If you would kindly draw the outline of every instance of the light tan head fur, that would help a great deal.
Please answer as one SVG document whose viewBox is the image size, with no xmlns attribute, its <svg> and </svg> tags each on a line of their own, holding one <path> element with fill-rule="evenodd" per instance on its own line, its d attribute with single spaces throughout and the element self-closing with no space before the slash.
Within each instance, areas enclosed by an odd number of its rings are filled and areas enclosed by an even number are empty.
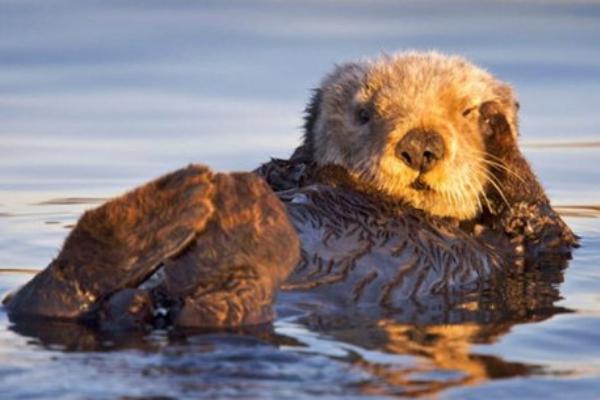
<svg viewBox="0 0 600 400">
<path fill-rule="evenodd" d="M 336 164 L 344 167 L 355 178 L 389 195 L 403 200 L 434 215 L 457 218 L 463 220 L 473 218 L 481 210 L 487 188 L 494 183 L 489 171 L 490 161 L 486 156 L 479 107 L 482 103 L 492 101 L 498 103 L 511 127 L 513 134 L 517 135 L 517 105 L 511 88 L 461 57 L 445 56 L 435 52 L 419 53 L 409 52 L 339 65 L 325 78 L 308 108 L 306 143 L 311 148 L 316 165 Z M 439 132 L 445 144 L 445 153 L 430 171 L 422 172 L 409 168 L 397 155 L 396 146 L 411 129 Z M 417 181 L 421 184 L 420 191 L 414 187 Z"/>
</svg>

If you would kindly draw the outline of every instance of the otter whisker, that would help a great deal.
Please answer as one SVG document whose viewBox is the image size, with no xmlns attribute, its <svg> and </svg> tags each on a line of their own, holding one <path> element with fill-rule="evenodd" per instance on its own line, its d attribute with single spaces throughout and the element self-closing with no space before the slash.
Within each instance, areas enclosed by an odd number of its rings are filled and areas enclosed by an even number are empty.
<svg viewBox="0 0 600 400">
<path fill-rule="evenodd" d="M 453 205 L 454 201 L 452 195 L 452 193 L 449 193 L 445 191 L 443 191 L 441 192 L 444 198 L 444 201 Z"/>
<path fill-rule="evenodd" d="M 483 206 L 480 197 L 481 189 L 476 187 L 474 183 L 473 182 L 465 181 L 466 188 L 470 191 L 474 198 L 476 198 L 478 205 L 478 211 L 479 211 L 483 210 Z M 474 171 L 470 168 L 469 169 L 470 171 Z"/>
<path fill-rule="evenodd" d="M 478 161 L 500 169 L 510 174 L 519 180 L 523 183 L 525 183 L 524 179 L 514 170 L 506 166 L 503 160 L 487 152 L 473 149 L 468 149 L 466 154 L 476 157 L 475 159 L 471 158 L 475 161 Z"/>
<path fill-rule="evenodd" d="M 457 205 L 464 204 L 464 201 L 460 201 L 465 199 L 464 198 L 465 186 L 465 182 L 464 175 L 460 173 L 459 178 L 458 187 L 462 190 L 454 190 L 453 192 L 456 206 Z"/>
<path fill-rule="evenodd" d="M 510 174 L 516 178 L 520 181 L 524 183 L 525 182 L 523 178 L 513 170 L 505 166 L 506 165 L 499 164 L 490 160 L 488 160 L 482 159 L 481 162 L 500 169 Z"/>
<path fill-rule="evenodd" d="M 464 164 L 462 168 L 466 167 L 466 171 L 464 173 L 455 175 L 460 179 L 458 185 L 459 191 L 454 190 L 461 196 L 457 196 L 457 207 L 463 207 L 467 204 L 477 206 L 476 210 L 478 211 L 482 209 L 482 205 L 479 198 L 478 190 L 474 183 L 470 178 L 472 176 L 473 166 L 469 164 Z"/>
<path fill-rule="evenodd" d="M 485 192 L 485 191 L 481 185 L 479 185 L 479 187 L 477 190 L 477 197 L 481 207 L 480 209 L 483 210 L 484 208 L 481 199 L 483 199 L 484 200 L 487 207 L 491 210 L 491 205 L 488 197 Z"/>
<path fill-rule="evenodd" d="M 502 184 L 501 183 L 497 177 L 486 170 L 480 170 L 480 171 L 488 181 L 493 183 L 495 184 L 497 189 L 500 190 L 501 193 L 499 194 L 503 195 L 503 191 L 501 189 Z"/>
<path fill-rule="evenodd" d="M 485 181 L 490 182 L 490 185 L 494 187 L 502 199 L 504 203 L 509 204 L 504 193 L 501 188 L 501 184 L 496 176 L 487 169 L 484 170 L 478 167 L 479 176 L 484 178 Z M 471 160 L 476 162 L 474 163 L 480 162 L 483 164 L 495 166 L 503 169 L 514 176 L 517 179 L 524 183 L 523 178 L 502 164 L 499 164 L 490 160 L 486 160 L 479 157 L 474 154 L 475 150 L 471 150 L 471 154 L 466 156 Z M 475 159 L 472 157 L 476 157 Z"/>
<path fill-rule="evenodd" d="M 461 183 L 456 186 L 461 190 L 457 191 L 455 190 L 451 191 L 453 205 L 452 203 L 452 208 L 456 209 L 460 209 L 464 206 L 464 202 L 462 201 L 461 201 L 464 195 L 464 188 Z"/>
<path fill-rule="evenodd" d="M 510 207 L 510 204 L 507 199 L 498 182 L 495 180 L 496 178 L 491 176 L 490 174 L 480 170 L 476 170 L 475 172 L 479 174 L 479 176 L 484 178 L 498 193 L 502 199 L 505 204 Z M 492 210 L 491 207 L 490 210 Z"/>
<path fill-rule="evenodd" d="M 504 160 L 499 157 L 484 150 L 480 150 L 472 148 L 467 150 L 471 152 L 472 153 L 476 153 L 495 160 L 501 163 L 504 163 Z"/>
<path fill-rule="evenodd" d="M 481 192 L 481 196 L 482 196 L 488 208 L 488 211 L 489 209 L 491 213 L 493 209 L 490 202 L 488 196 L 484 193 L 486 192 Z"/>
<path fill-rule="evenodd" d="M 483 206 L 481 202 L 480 195 L 480 190 L 476 187 L 474 183 L 469 181 L 465 179 L 465 187 L 470 193 L 472 198 L 476 199 L 477 203 L 477 211 L 479 211 L 483 210 Z"/>
</svg>

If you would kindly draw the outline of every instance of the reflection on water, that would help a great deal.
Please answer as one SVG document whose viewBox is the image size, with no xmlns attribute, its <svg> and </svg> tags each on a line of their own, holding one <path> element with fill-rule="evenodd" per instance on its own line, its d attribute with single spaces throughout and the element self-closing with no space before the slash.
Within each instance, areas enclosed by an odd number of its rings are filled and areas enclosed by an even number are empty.
<svg viewBox="0 0 600 400">
<path fill-rule="evenodd" d="M 371 379 L 361 384 L 361 392 L 372 394 L 430 395 L 455 386 L 472 385 L 490 380 L 549 373 L 542 365 L 511 361 L 501 357 L 477 353 L 473 348 L 474 344 L 492 344 L 498 341 L 517 324 L 540 322 L 560 313 L 574 312 L 554 303 L 561 298 L 557 286 L 563 279 L 563 270 L 568 260 L 555 260 L 534 271 L 512 274 L 491 284 L 485 291 L 465 298 L 452 299 L 448 298 L 422 299 L 407 304 L 398 311 L 378 320 L 360 319 L 355 315 L 348 319 L 315 313 L 303 318 L 302 322 L 313 331 L 321 332 L 343 343 L 348 343 L 370 351 L 415 357 L 418 361 L 413 365 L 389 364 L 369 361 L 356 354 L 352 360 L 353 364 L 371 375 Z"/>
<path fill-rule="evenodd" d="M 280 299 L 281 314 L 286 315 L 274 330 L 271 325 L 227 331 L 181 331 L 121 334 L 94 330 L 81 325 L 61 321 L 21 322 L 9 326 L 11 331 L 34 340 L 29 344 L 53 351 L 74 352 L 128 352 L 129 362 L 141 364 L 141 371 L 163 374 L 176 393 L 185 393 L 189 388 L 177 386 L 178 377 L 200 374 L 223 380 L 246 391 L 247 379 L 262 379 L 270 373 L 261 370 L 280 369 L 281 360 L 298 357 L 297 353 L 318 355 L 323 347 L 330 347 L 325 351 L 332 363 L 340 363 L 360 377 L 336 382 L 337 375 L 322 377 L 344 392 L 367 395 L 429 396 L 451 388 L 473 385 L 490 380 L 552 373 L 542 365 L 508 360 L 502 357 L 477 353 L 472 347 L 476 344 L 494 344 L 515 325 L 542 321 L 560 313 L 573 312 L 554 303 L 561 298 L 556 286 L 563 281 L 563 271 L 567 264 L 567 259 L 553 259 L 543 266 L 532 266 L 529 272 L 516 272 L 490 283 L 485 291 L 461 298 L 443 296 L 414 300 L 377 319 L 365 313 L 326 312 L 321 308 L 294 303 L 294 296 Z M 120 362 L 120 357 L 114 360 L 104 359 L 107 369 Z M 172 355 L 163 362 L 154 360 L 158 354 L 163 359 L 165 353 Z M 173 358 L 173 354 L 186 354 L 182 359 Z M 315 393 L 328 394 L 324 389 L 316 389 Z M 256 349 L 250 356 L 247 351 L 249 346 Z M 279 348 L 286 355 L 274 356 Z M 223 363 L 234 364 L 234 368 L 223 367 Z M 301 373 L 293 378 L 304 379 Z M 203 384 L 194 389 L 207 388 Z M 236 349 L 228 348 L 234 342 Z M 257 360 L 263 364 L 257 369 Z"/>
<path fill-rule="evenodd" d="M 63 205 L 84 204 L 86 205 L 91 204 L 99 204 L 107 200 L 106 198 L 100 198 L 78 197 L 70 197 L 66 198 L 58 198 L 47 200 L 37 203 L 37 205 Z"/>
<path fill-rule="evenodd" d="M 360 352 L 347 350 L 344 355 L 331 357 L 331 362 L 343 362 L 346 368 L 359 372 L 362 379 L 349 381 L 343 390 L 349 393 L 416 396 L 433 394 L 455 386 L 472 385 L 490 379 L 499 379 L 545 373 L 541 366 L 505 360 L 501 357 L 472 353 L 471 343 L 492 343 L 509 330 L 512 323 L 482 325 L 474 323 L 422 326 L 398 323 L 391 320 L 381 320 L 371 326 L 350 330 L 341 329 L 327 334 L 340 343 L 353 344 L 373 354 L 386 355 L 389 359 L 403 355 L 402 362 L 390 362 L 363 357 Z M 255 362 L 267 353 L 282 349 L 287 353 L 293 353 L 297 350 L 310 355 L 299 337 L 281 335 L 271 331 L 232 333 L 173 334 L 149 338 L 132 334 L 122 336 L 103 334 L 73 324 L 53 322 L 42 325 L 38 324 L 16 325 L 12 329 L 19 334 L 36 340 L 29 343 L 52 351 L 75 352 L 130 352 L 135 349 L 138 353 L 127 355 L 133 361 L 145 365 L 152 363 L 152 368 L 171 375 L 172 379 L 180 375 L 205 373 L 214 369 L 212 379 L 227 379 L 244 387 L 244 380 L 251 376 L 260 377 L 261 372 L 256 370 Z M 168 359 L 169 365 L 153 362 L 152 357 L 166 353 L 178 352 L 187 356 L 181 360 Z M 236 349 L 232 349 L 219 357 L 214 357 L 215 350 L 225 347 L 232 342 L 243 348 L 243 353 Z M 235 363 L 235 371 L 222 372 L 224 358 Z M 283 354 L 273 358 L 272 369 L 280 368 L 281 358 L 299 356 Z M 263 347 L 254 354 L 247 354 L 248 344 L 260 343 Z M 120 360 L 106 360 L 108 369 Z M 331 385 L 340 385 L 331 377 L 322 377 L 329 380 Z M 199 350 L 195 344 L 200 340 L 205 343 Z M 295 378 L 303 379 L 299 373 Z M 174 390 L 184 390 L 175 386 Z"/>
<path fill-rule="evenodd" d="M 600 147 L 600 141 L 592 141 L 562 142 L 554 142 L 539 142 L 523 143 L 523 148 L 555 148 L 562 149 L 577 148 L 582 149 L 589 148 Z"/>
<path fill-rule="evenodd" d="M 29 271 L 41 268 L 53 258 L 72 225 L 85 210 L 137 184 L 190 162 L 204 162 L 220 170 L 252 169 L 271 156 L 287 156 L 300 139 L 301 112 L 310 92 L 334 62 L 401 48 L 436 49 L 466 55 L 515 86 L 521 102 L 521 128 L 523 148 L 557 208 L 583 240 L 566 270 L 566 260 L 544 260 L 526 272 L 516 271 L 466 299 L 434 298 L 408 303 L 384 316 L 365 311 L 333 310 L 282 293 L 274 326 L 235 332 L 155 332 L 133 336 L 101 333 L 70 323 L 10 324 L 0 309 L 0 398 L 232 398 L 311 398 L 318 395 L 341 398 L 392 395 L 459 398 L 597 398 L 600 388 L 600 218 L 600 112 L 600 5 L 593 1 L 452 2 L 416 1 L 240 1 L 169 2 L 162 0 L 134 1 L 0 0 L 0 269 L 0 296 L 31 278 Z"/>
<path fill-rule="evenodd" d="M 596 218 L 600 217 L 600 205 L 563 205 L 555 207 L 562 216 L 569 217 L 583 217 Z"/>
</svg>

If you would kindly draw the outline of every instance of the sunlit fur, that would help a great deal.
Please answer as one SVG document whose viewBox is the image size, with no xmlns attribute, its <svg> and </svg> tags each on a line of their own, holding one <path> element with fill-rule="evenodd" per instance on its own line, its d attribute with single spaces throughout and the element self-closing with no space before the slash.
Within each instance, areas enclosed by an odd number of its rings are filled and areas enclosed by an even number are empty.
<svg viewBox="0 0 600 400">
<path fill-rule="evenodd" d="M 497 186 L 489 172 L 490 161 L 485 154 L 484 139 L 480 131 L 479 105 L 487 101 L 498 101 L 512 128 L 513 134 L 517 134 L 516 112 L 517 108 L 512 89 L 482 69 L 459 57 L 442 55 L 436 52 L 418 53 L 411 52 L 392 55 L 340 65 L 322 81 L 320 103 L 313 131 L 314 155 L 317 165 L 334 164 L 344 166 L 355 177 L 379 190 L 409 203 L 434 215 L 468 219 L 473 218 L 485 206 L 485 192 Z M 396 144 L 413 128 L 438 131 L 444 139 L 446 151 L 444 156 L 433 169 L 421 175 L 420 179 L 431 189 L 418 191 L 410 187 L 420 174 L 406 166 L 395 154 Z M 359 108 L 369 109 L 373 113 L 369 123 L 361 125 L 356 116 Z"/>
</svg>

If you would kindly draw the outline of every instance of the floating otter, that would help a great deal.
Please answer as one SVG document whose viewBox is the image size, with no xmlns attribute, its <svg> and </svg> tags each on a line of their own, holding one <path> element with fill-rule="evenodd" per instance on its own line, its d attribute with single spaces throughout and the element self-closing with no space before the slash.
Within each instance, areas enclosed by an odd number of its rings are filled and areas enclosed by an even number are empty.
<svg viewBox="0 0 600 400">
<path fill-rule="evenodd" d="M 273 160 L 249 174 L 214 174 L 204 167 L 192 166 L 161 178 L 84 215 L 66 241 L 61 253 L 48 267 L 6 302 L 10 318 L 50 317 L 89 321 L 109 329 L 127 329 L 146 326 L 226 327 L 269 322 L 273 316 L 271 308 L 278 288 L 310 299 L 377 310 L 398 308 L 407 299 L 441 295 L 445 298 L 477 290 L 515 265 L 522 268 L 543 259 L 544 254 L 563 260 L 577 239 L 551 207 L 547 196 L 517 147 L 517 103 L 510 87 L 461 58 L 429 53 L 409 53 L 341 65 L 325 78 L 307 108 L 304 141 L 289 160 Z"/>
</svg>

